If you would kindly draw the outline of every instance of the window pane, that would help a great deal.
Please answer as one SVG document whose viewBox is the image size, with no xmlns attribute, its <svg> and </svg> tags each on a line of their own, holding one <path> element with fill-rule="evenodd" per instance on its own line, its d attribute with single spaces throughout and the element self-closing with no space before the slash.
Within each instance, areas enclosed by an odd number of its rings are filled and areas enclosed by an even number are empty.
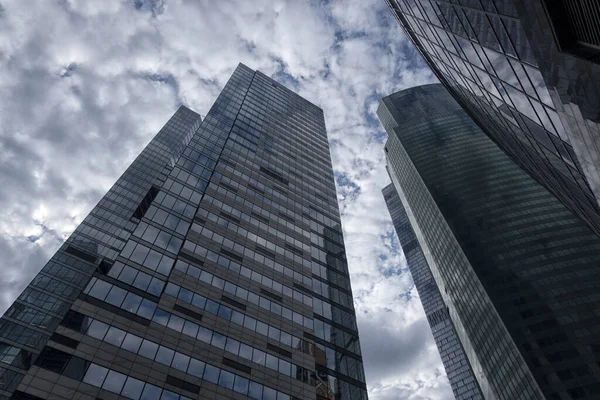
<svg viewBox="0 0 600 400">
<path fill-rule="evenodd" d="M 195 359 L 191 359 L 189 365 L 187 373 L 191 375 L 195 376 L 199 378 L 202 378 L 204 372 L 205 364 L 204 362 Z"/>
<path fill-rule="evenodd" d="M 186 321 L 183 328 L 183 333 L 187 335 L 192 337 L 196 337 L 199 327 L 198 325 L 190 321 Z"/>
<path fill-rule="evenodd" d="M 277 400 L 277 391 L 271 388 L 265 386 L 263 390 L 263 395 L 262 399 L 265 400 Z"/>
<path fill-rule="evenodd" d="M 156 361 L 163 364 L 170 366 L 175 352 L 172 350 L 163 346 L 160 346 L 156 355 L 155 360 Z"/>
<path fill-rule="evenodd" d="M 240 346 L 240 342 L 237 341 L 231 338 L 227 338 L 226 347 L 225 345 L 225 350 L 233 354 L 237 355 L 239 352 Z"/>
<path fill-rule="evenodd" d="M 205 367 L 203 378 L 205 380 L 218 385 L 219 369 L 211 365 L 207 364 Z"/>
<path fill-rule="evenodd" d="M 146 383 L 146 384 L 142 393 L 141 400 L 154 400 L 159 399 L 161 395 L 162 389 L 156 386 Z"/>
<path fill-rule="evenodd" d="M 237 392 L 242 394 L 247 395 L 248 393 L 249 380 L 241 376 L 237 375 L 236 374 L 233 390 Z"/>
<path fill-rule="evenodd" d="M 176 352 L 171 365 L 172 367 L 184 372 L 186 372 L 188 365 L 190 361 L 190 357 L 181 353 L 177 352 Z"/>
<path fill-rule="evenodd" d="M 136 314 L 147 319 L 152 319 L 153 316 L 156 310 L 157 304 L 147 299 L 143 299 L 141 304 Z"/>
<path fill-rule="evenodd" d="M 129 293 L 125 299 L 121 307 L 127 311 L 132 313 L 136 313 L 142 300 L 143 299 L 139 296 L 132 293 Z"/>
<path fill-rule="evenodd" d="M 161 280 L 156 278 L 152 278 L 152 279 L 149 286 L 147 290 L 150 294 L 160 297 L 162 290 L 164 286 L 164 281 Z"/>
<path fill-rule="evenodd" d="M 132 377 L 128 377 L 121 393 L 121 395 L 127 397 L 131 399 L 138 400 L 140 397 L 145 383 Z"/>
<path fill-rule="evenodd" d="M 158 345 L 154 343 L 147 340 L 143 340 L 143 341 L 138 354 L 142 356 L 153 360 L 155 356 L 158 349 Z"/>
<path fill-rule="evenodd" d="M 276 371 L 278 371 L 278 358 L 270 354 L 267 354 L 266 357 L 266 367 Z"/>
<path fill-rule="evenodd" d="M 250 381 L 248 392 L 248 396 L 253 399 L 260 400 L 262 399 L 263 385 L 257 383 L 252 381 Z"/>
<path fill-rule="evenodd" d="M 252 347 L 242 343 L 240 346 L 239 356 L 248 360 L 252 360 L 252 351 L 253 351 Z"/>
<path fill-rule="evenodd" d="M 94 320 L 90 325 L 88 329 L 87 334 L 97 339 L 102 340 L 103 340 L 104 337 L 110 326 L 106 324 L 96 320 Z"/>
<path fill-rule="evenodd" d="M 252 361 L 259 364 L 264 366 L 265 364 L 265 359 L 266 353 L 257 349 L 254 349 L 253 354 Z"/>
<path fill-rule="evenodd" d="M 181 397 L 177 394 L 173 392 L 171 392 L 167 390 L 163 390 L 161 398 L 161 400 L 179 400 L 180 398 Z"/>
<path fill-rule="evenodd" d="M 108 331 L 104 339 L 104 341 L 105 341 L 114 345 L 118 347 L 120 347 L 123 340 L 126 334 L 126 332 L 115 327 L 111 327 Z"/>
<path fill-rule="evenodd" d="M 213 332 L 213 335 L 211 343 L 212 345 L 221 349 L 224 349 L 225 347 L 226 337 L 216 332 Z"/>
<path fill-rule="evenodd" d="M 143 340 L 139 337 L 130 333 L 128 333 L 122 343 L 121 348 L 130 351 L 136 354 L 139 348 Z"/>
<path fill-rule="evenodd" d="M 107 376 L 102 386 L 103 389 L 116 393 L 120 393 L 122 389 L 127 378 L 127 376 L 123 374 L 119 373 L 115 371 L 110 371 Z"/>
<path fill-rule="evenodd" d="M 177 331 L 180 332 L 182 331 L 185 320 L 177 315 L 171 314 L 171 316 L 169 320 L 168 327 Z"/>
<path fill-rule="evenodd" d="M 212 331 L 203 327 L 200 326 L 198 332 L 197 339 L 209 344 L 211 343 L 212 335 Z"/>
<path fill-rule="evenodd" d="M 108 369 L 100 366 L 96 364 L 91 364 L 87 371 L 85 376 L 83 380 L 84 382 L 97 387 L 101 387 L 108 372 Z"/>
<path fill-rule="evenodd" d="M 233 389 L 234 383 L 234 374 L 225 370 L 221 370 L 220 376 L 218 385 L 228 389 Z"/>
</svg>

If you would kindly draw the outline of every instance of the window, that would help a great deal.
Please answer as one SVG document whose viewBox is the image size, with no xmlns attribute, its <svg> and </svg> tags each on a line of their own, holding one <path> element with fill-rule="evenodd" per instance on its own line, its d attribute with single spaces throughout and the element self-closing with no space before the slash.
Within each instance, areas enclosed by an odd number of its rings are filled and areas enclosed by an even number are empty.
<svg viewBox="0 0 600 400">
<path fill-rule="evenodd" d="M 120 393 L 125 383 L 127 376 L 117 372 L 111 370 L 108 374 L 102 386 L 103 389 L 116 393 Z"/>
<path fill-rule="evenodd" d="M 84 382 L 97 387 L 101 387 L 108 373 L 108 369 L 100 366 L 96 364 L 91 364 L 88 369 L 84 377 L 83 382 Z"/>
</svg>

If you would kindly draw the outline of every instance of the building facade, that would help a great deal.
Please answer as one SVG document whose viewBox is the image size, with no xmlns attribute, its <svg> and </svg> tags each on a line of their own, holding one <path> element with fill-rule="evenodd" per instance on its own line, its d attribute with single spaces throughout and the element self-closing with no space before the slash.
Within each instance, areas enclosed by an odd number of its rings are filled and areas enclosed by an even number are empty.
<svg viewBox="0 0 600 400">
<path fill-rule="evenodd" d="M 25 399 L 208 399 L 367 399 L 366 388 L 324 120 L 322 110 L 263 74 L 240 64 L 204 119 L 182 106 L 79 226 L 0 320 L 1 361 L 0 368 L 0 398 Z"/>
<path fill-rule="evenodd" d="M 436 284 L 429 266 L 411 226 L 408 216 L 395 188 L 391 183 L 382 190 L 383 195 L 406 259 L 409 269 L 422 304 L 449 381 L 456 400 L 483 400 L 482 394 L 468 359 L 456 332 L 453 322 L 449 316 L 447 307 Z"/>
<path fill-rule="evenodd" d="M 485 399 L 595 399 L 600 397 L 600 340 L 600 316 L 597 311 L 600 281 L 600 239 L 581 219 L 508 157 L 472 120 L 440 83 L 408 89 L 384 98 L 377 112 L 389 136 L 385 147 L 388 170 L 447 311 L 482 393 Z"/>
<path fill-rule="evenodd" d="M 387 0 L 392 12 L 439 79 L 479 125 L 509 156 L 584 220 L 596 233 L 600 234 L 600 83 L 600 3 L 581 0 Z"/>
</svg>

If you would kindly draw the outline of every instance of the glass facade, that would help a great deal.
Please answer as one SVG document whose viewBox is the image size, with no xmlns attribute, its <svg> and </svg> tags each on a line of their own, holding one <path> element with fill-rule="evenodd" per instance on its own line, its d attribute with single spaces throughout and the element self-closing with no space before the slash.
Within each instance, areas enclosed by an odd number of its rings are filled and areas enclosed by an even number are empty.
<svg viewBox="0 0 600 400">
<path fill-rule="evenodd" d="M 559 48 L 547 5 L 562 1 L 536 0 L 387 0 L 392 12 L 439 79 L 476 122 L 511 158 L 585 221 L 596 233 L 600 234 L 600 97 L 600 64 L 597 57 L 584 58 Z M 575 3 L 582 3 L 578 0 L 569 0 Z"/>
<path fill-rule="evenodd" d="M 434 279 L 411 225 L 407 213 L 394 187 L 391 183 L 382 191 L 396 231 L 412 276 L 431 329 L 451 386 L 454 396 L 456 400 L 483 400 L 482 394 L 465 352 L 458 337 L 453 323 L 449 316 L 447 308 Z"/>
<path fill-rule="evenodd" d="M 600 395 L 600 372 L 598 368 L 600 319 L 597 315 L 598 288 L 600 284 L 600 238 L 561 202 L 515 163 L 480 129 L 440 84 L 411 88 L 383 98 L 378 114 L 389 135 L 385 148 L 388 170 L 428 266 L 485 399 L 597 399 Z"/>
<path fill-rule="evenodd" d="M 1 357 L 0 398 L 29 399 L 53 398 L 210 399 L 267 399 L 271 400 L 366 399 L 366 388 L 323 113 L 321 109 L 259 72 L 240 64 L 204 119 L 182 106 L 58 251 L 0 320 Z"/>
</svg>

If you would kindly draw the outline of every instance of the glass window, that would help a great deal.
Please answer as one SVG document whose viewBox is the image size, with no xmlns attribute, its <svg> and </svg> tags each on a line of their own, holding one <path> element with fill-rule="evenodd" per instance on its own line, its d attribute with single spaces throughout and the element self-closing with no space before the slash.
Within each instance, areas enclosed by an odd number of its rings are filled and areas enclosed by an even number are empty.
<svg viewBox="0 0 600 400">
<path fill-rule="evenodd" d="M 204 362 L 195 359 L 191 359 L 188 368 L 187 373 L 191 375 L 195 376 L 199 378 L 202 378 L 204 372 L 205 364 Z"/>
<path fill-rule="evenodd" d="M 266 386 L 264 386 L 263 395 L 262 399 L 265 400 L 277 400 L 277 391 L 273 389 Z"/>
<path fill-rule="evenodd" d="M 199 327 L 198 325 L 190 321 L 186 321 L 184 325 L 183 330 L 182 332 L 187 335 L 192 337 L 196 337 Z"/>
<path fill-rule="evenodd" d="M 280 334 L 280 341 L 284 344 L 291 346 L 292 342 L 292 338 L 290 334 L 283 331 L 281 331 Z"/>
<path fill-rule="evenodd" d="M 164 389 L 162 393 L 161 400 L 179 400 L 180 398 L 181 397 L 177 394 L 168 390 Z"/>
<path fill-rule="evenodd" d="M 98 279 L 90 291 L 89 294 L 90 296 L 103 300 L 105 299 L 112 286 L 106 282 Z"/>
<path fill-rule="evenodd" d="M 137 311 L 142 300 L 143 299 L 139 296 L 132 293 L 128 293 L 121 307 L 122 308 L 127 311 L 135 314 Z"/>
<path fill-rule="evenodd" d="M 232 310 L 228 307 L 221 305 L 220 305 L 218 313 L 218 316 L 227 320 L 230 320 Z"/>
<path fill-rule="evenodd" d="M 136 278 L 134 282 L 133 286 L 142 290 L 145 291 L 148 287 L 152 278 L 150 275 L 140 272 Z"/>
<path fill-rule="evenodd" d="M 147 290 L 150 294 L 160 297 L 162 290 L 164 286 L 164 281 L 161 280 L 153 277 Z"/>
<path fill-rule="evenodd" d="M 248 396 L 253 399 L 260 400 L 262 400 L 263 389 L 263 385 L 260 384 L 252 381 L 249 382 Z"/>
<path fill-rule="evenodd" d="M 163 346 L 160 346 L 156 355 L 155 360 L 156 361 L 165 365 L 170 366 L 174 356 L 174 351 L 170 349 Z"/>
<path fill-rule="evenodd" d="M 245 344 L 241 343 L 240 345 L 239 356 L 248 360 L 252 360 L 252 356 L 253 348 Z"/>
<path fill-rule="evenodd" d="M 127 397 L 131 399 L 138 400 L 140 397 L 144 386 L 144 382 L 134 378 L 128 377 L 121 393 L 121 395 Z"/>
<path fill-rule="evenodd" d="M 211 342 L 213 332 L 212 331 L 201 326 L 200 325 L 198 332 L 197 339 L 198 339 L 206 343 L 210 344 Z"/>
<path fill-rule="evenodd" d="M 278 365 L 279 359 L 276 357 L 270 354 L 267 354 L 266 357 L 266 367 L 273 370 L 278 371 Z"/>
<path fill-rule="evenodd" d="M 279 372 L 285 375 L 290 376 L 291 372 L 291 364 L 288 362 L 282 359 L 279 359 Z"/>
<path fill-rule="evenodd" d="M 264 366 L 265 365 L 265 361 L 266 353 L 262 351 L 255 348 L 253 351 L 252 361 L 259 364 Z"/>
<path fill-rule="evenodd" d="M 170 315 L 171 314 L 166 311 L 160 308 L 157 308 L 152 318 L 152 321 L 164 326 L 166 326 L 169 320 Z"/>
<path fill-rule="evenodd" d="M 223 349 L 225 348 L 226 338 L 226 337 L 216 332 L 213 332 L 213 335 L 211 343 L 214 346 L 218 348 Z"/>
<path fill-rule="evenodd" d="M 169 320 L 168 327 L 177 331 L 180 332 L 182 331 L 185 320 L 177 315 L 171 314 L 171 316 Z"/>
<path fill-rule="evenodd" d="M 143 340 L 143 341 L 138 354 L 142 356 L 153 360 L 156 354 L 158 349 L 158 345 L 154 343 L 147 340 Z"/>
<path fill-rule="evenodd" d="M 204 309 L 206 304 L 206 298 L 198 294 L 194 294 L 192 300 L 192 305 L 193 305 L 202 309 Z"/>
<path fill-rule="evenodd" d="M 168 276 L 172 268 L 174 261 L 175 260 L 171 258 L 163 255 L 163 256 L 157 268 L 156 269 L 157 272 L 166 276 Z"/>
<path fill-rule="evenodd" d="M 161 254 L 151 249 L 148 255 L 148 256 L 143 264 L 146 267 L 152 270 L 157 270 L 157 268 L 161 259 Z"/>
<path fill-rule="evenodd" d="M 232 390 L 234 386 L 234 381 L 235 375 L 225 370 L 221 370 L 220 376 L 218 385 L 231 390 Z"/>
<path fill-rule="evenodd" d="M 207 303 L 205 309 L 209 312 L 216 315 L 218 312 L 219 304 L 209 299 L 207 299 Z"/>
<path fill-rule="evenodd" d="M 126 334 L 126 332 L 115 327 L 110 327 L 104 339 L 104 341 L 114 345 L 118 347 L 120 347 L 123 340 Z"/>
<path fill-rule="evenodd" d="M 100 366 L 96 364 L 91 364 L 88 369 L 83 380 L 84 382 L 97 387 L 101 387 L 108 372 L 108 369 Z"/>
<path fill-rule="evenodd" d="M 146 383 L 144 389 L 142 393 L 141 400 L 155 400 L 160 398 L 161 396 L 162 389 L 156 386 Z"/>
<path fill-rule="evenodd" d="M 215 384 L 218 384 L 219 373 L 219 369 L 209 364 L 206 364 L 204 373 L 203 378 L 205 380 Z"/>
<path fill-rule="evenodd" d="M 240 347 L 240 342 L 231 338 L 227 338 L 225 349 L 227 351 L 233 354 L 237 355 L 239 351 Z"/>
<path fill-rule="evenodd" d="M 119 276 L 119 280 L 126 283 L 131 285 L 135 279 L 138 273 L 138 270 L 130 267 L 129 266 L 125 266 L 122 272 Z"/>
<path fill-rule="evenodd" d="M 190 357 L 184 354 L 177 352 L 176 352 L 172 362 L 172 367 L 184 372 L 186 372 L 188 365 L 190 361 Z"/>
<path fill-rule="evenodd" d="M 121 287 L 114 286 L 113 287 L 110 291 L 106 297 L 106 301 L 108 304 L 112 304 L 114 306 L 120 307 L 123 302 L 123 300 L 127 294 L 127 291 L 120 288 Z"/>
<path fill-rule="evenodd" d="M 119 394 L 124 386 L 127 376 L 123 374 L 110 370 L 102 386 L 103 389 Z"/>
<path fill-rule="evenodd" d="M 244 395 L 247 395 L 248 393 L 249 380 L 241 376 L 237 375 L 236 374 L 233 390 Z"/>
<path fill-rule="evenodd" d="M 156 308 L 157 304 L 147 299 L 143 299 L 141 304 L 136 314 L 147 319 L 152 319 L 153 316 L 156 310 Z"/>
<path fill-rule="evenodd" d="M 130 333 L 127 333 L 127 334 L 123 340 L 121 347 L 122 348 L 131 352 L 136 353 L 139 349 L 142 342 L 142 339 L 139 337 Z"/>
<path fill-rule="evenodd" d="M 90 325 L 88 329 L 87 334 L 97 339 L 102 340 L 103 340 L 104 337 L 110 326 L 106 324 L 96 320 L 94 320 Z"/>
<path fill-rule="evenodd" d="M 268 325 L 260 321 L 257 321 L 256 328 L 256 332 L 257 332 L 263 335 L 267 336 L 268 332 Z"/>
<path fill-rule="evenodd" d="M 231 321 L 239 325 L 243 325 L 244 319 L 244 315 L 241 313 L 237 311 L 233 310 L 232 312 Z"/>
<path fill-rule="evenodd" d="M 255 331 L 256 329 L 256 322 L 257 322 L 254 318 L 247 316 L 245 316 L 244 323 L 244 327 L 245 327 L 250 330 Z"/>
</svg>

